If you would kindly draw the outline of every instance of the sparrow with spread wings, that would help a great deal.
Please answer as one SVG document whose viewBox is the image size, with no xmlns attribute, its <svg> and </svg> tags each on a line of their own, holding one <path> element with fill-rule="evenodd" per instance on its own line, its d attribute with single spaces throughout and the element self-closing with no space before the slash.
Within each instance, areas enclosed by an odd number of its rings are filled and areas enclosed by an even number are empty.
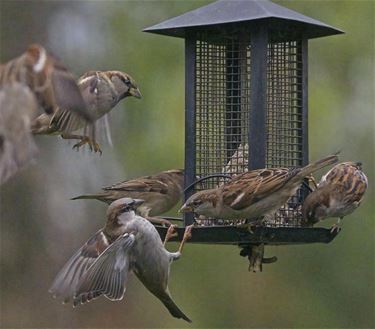
<svg viewBox="0 0 375 329">
<path fill-rule="evenodd" d="M 108 187 L 103 188 L 103 193 L 83 195 L 72 198 L 72 200 L 83 199 L 96 199 L 109 204 L 118 199 L 125 197 L 135 198 L 144 200 L 143 204 L 137 208 L 136 213 L 154 223 L 170 226 L 172 224 L 164 219 L 156 217 L 168 211 L 176 205 L 180 201 L 183 192 L 184 176 L 184 171 L 180 169 L 174 169 L 161 172 L 157 174 L 149 176 L 145 176 L 121 182 Z"/>
<path fill-rule="evenodd" d="M 38 104 L 45 112 L 50 114 L 55 112 L 58 107 L 63 108 L 73 113 L 85 122 L 91 122 L 92 118 L 83 99 L 74 77 L 56 58 L 49 53 L 40 45 L 32 43 L 22 55 L 6 63 L 0 65 L 0 89 L 7 85 L 10 85 L 16 82 L 27 87 L 34 95 Z"/>
<path fill-rule="evenodd" d="M 42 110 L 48 113 L 54 113 L 59 106 L 63 107 L 86 123 L 92 122 L 92 118 L 86 107 L 84 100 L 72 74 L 58 61 L 41 46 L 33 44 L 20 56 L 0 66 L 0 184 L 4 183 L 20 169 L 26 166 L 36 155 L 37 149 L 30 131 L 32 122 Z"/>
<path fill-rule="evenodd" d="M 141 94 L 134 80 L 126 73 L 119 71 L 89 71 L 79 78 L 78 85 L 89 112 L 92 117 L 94 122 L 96 122 L 107 114 L 122 100 L 127 97 L 132 96 L 136 98 L 142 98 Z M 95 152 L 103 153 L 95 138 L 93 131 L 83 135 L 74 133 L 79 129 L 92 130 L 93 125 L 87 126 L 86 122 L 70 111 L 67 111 L 64 107 L 60 107 L 53 115 L 44 114 L 35 119 L 32 125 L 32 133 L 44 135 L 60 135 L 65 139 L 77 139 L 80 141 L 72 147 L 78 150 L 82 146 L 86 144 Z"/>
<path fill-rule="evenodd" d="M 163 245 L 156 228 L 147 220 L 134 214 L 135 209 L 141 205 L 143 200 L 125 198 L 114 201 L 108 208 L 106 225 L 94 235 L 77 251 L 56 276 L 50 291 L 55 297 L 66 302 L 73 300 L 74 306 L 85 303 L 102 295 L 113 301 L 121 300 L 124 295 L 128 278 L 133 271 L 147 289 L 160 300 L 174 317 L 183 319 L 192 322 L 178 307 L 171 298 L 168 288 L 168 282 L 171 262 L 180 258 L 184 244 L 191 236 L 192 226 L 187 227 L 178 251 L 173 253 L 166 250 L 165 245 L 169 238 L 175 234 L 173 225 L 169 228 Z"/>
<path fill-rule="evenodd" d="M 368 185 L 368 180 L 362 169 L 361 163 L 345 162 L 336 165 L 322 177 L 316 190 L 309 194 L 305 200 L 302 209 L 303 216 L 305 224 L 312 225 L 328 217 L 338 217 L 338 222 L 332 228 L 332 230 L 338 229 L 340 220 L 354 211 L 361 204 Z"/>
<path fill-rule="evenodd" d="M 306 177 L 311 175 L 314 172 L 326 166 L 336 163 L 338 159 L 337 155 L 332 155 L 301 168 L 272 168 L 253 170 L 236 176 L 228 182 L 223 184 L 217 188 L 200 191 L 191 196 L 180 209 L 181 212 L 187 212 L 192 211 L 200 215 L 212 218 L 223 219 L 248 219 L 254 221 L 259 219 L 266 215 L 274 212 L 286 203 L 290 197 L 294 195 Z"/>
</svg>

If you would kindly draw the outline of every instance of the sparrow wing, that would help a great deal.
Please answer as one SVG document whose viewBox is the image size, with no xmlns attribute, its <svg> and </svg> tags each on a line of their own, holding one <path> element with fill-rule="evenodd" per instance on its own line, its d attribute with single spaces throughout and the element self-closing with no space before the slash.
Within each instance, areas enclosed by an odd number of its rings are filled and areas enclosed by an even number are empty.
<svg viewBox="0 0 375 329">
<path fill-rule="evenodd" d="M 54 65 L 54 69 L 52 70 L 51 79 L 56 103 L 59 108 L 66 109 L 70 111 L 75 115 L 76 115 L 80 118 L 85 122 L 93 122 L 92 117 L 86 106 L 85 102 L 82 96 L 79 88 L 73 75 L 63 66 L 59 63 L 55 61 Z"/>
<path fill-rule="evenodd" d="M 38 107 L 34 95 L 30 92 L 28 88 L 18 83 L 13 83 L 3 87 L 0 91 L 0 184 L 5 182 L 19 170 L 29 163 L 35 156 L 37 152 L 37 148 L 30 132 L 31 119 L 36 115 Z"/>
<path fill-rule="evenodd" d="M 295 175 L 295 170 L 287 168 L 269 168 L 267 169 L 253 170 L 235 177 L 230 181 L 222 186 L 223 194 L 223 202 L 236 210 L 240 210 L 249 206 L 280 189 L 289 179 Z"/>
<path fill-rule="evenodd" d="M 142 177 L 137 179 L 126 181 L 107 187 L 103 188 L 103 190 L 129 191 L 130 192 L 153 192 L 163 194 L 168 194 L 168 184 L 160 180 L 147 176 L 149 177 Z"/>
<path fill-rule="evenodd" d="M 102 252 L 109 246 L 109 241 L 101 229 L 94 235 L 74 254 L 57 275 L 49 291 L 51 293 L 57 298 L 62 299 L 64 303 L 68 302 L 74 295 L 77 289 L 79 281 L 84 274 Z"/>
<path fill-rule="evenodd" d="M 126 233 L 122 235 L 105 250 L 94 262 L 80 280 L 78 286 L 74 299 L 74 306 L 84 303 L 103 294 L 109 299 L 114 301 L 123 299 L 126 288 L 126 283 L 130 266 L 130 260 L 129 253 L 131 250 L 135 240 L 134 235 Z"/>
</svg>

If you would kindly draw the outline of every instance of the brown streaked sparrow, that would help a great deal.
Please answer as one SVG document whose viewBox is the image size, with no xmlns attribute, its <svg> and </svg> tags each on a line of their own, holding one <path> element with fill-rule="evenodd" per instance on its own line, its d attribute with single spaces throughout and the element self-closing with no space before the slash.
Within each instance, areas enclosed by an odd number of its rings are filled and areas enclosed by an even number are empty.
<svg viewBox="0 0 375 329">
<path fill-rule="evenodd" d="M 170 226 L 170 222 L 164 219 L 155 217 L 160 215 L 166 212 L 175 206 L 180 200 L 182 196 L 184 180 L 184 171 L 180 169 L 174 169 L 161 172 L 157 174 L 149 176 L 145 176 L 121 182 L 108 187 L 103 188 L 103 192 L 96 194 L 83 195 L 72 198 L 72 200 L 83 199 L 96 199 L 109 204 L 114 201 L 121 198 L 127 197 L 143 199 L 144 203 L 137 208 L 136 213 L 154 223 L 166 225 Z"/>
<path fill-rule="evenodd" d="M 233 219 L 242 219 L 257 220 L 266 215 L 274 212 L 287 202 L 289 198 L 295 194 L 305 178 L 314 172 L 326 166 L 333 164 L 338 161 L 337 155 L 332 155 L 301 168 L 273 168 L 254 170 L 236 176 L 226 183 L 217 188 L 200 191 L 190 197 L 181 208 L 180 211 L 185 212 L 194 211 L 192 212 L 212 218 L 232 220 Z"/>
<path fill-rule="evenodd" d="M 178 251 L 173 253 L 166 250 L 155 227 L 147 220 L 135 214 L 134 210 L 142 204 L 143 200 L 128 198 L 123 198 L 113 202 L 108 208 L 106 225 L 93 236 L 75 253 L 58 274 L 49 290 L 55 297 L 67 302 L 72 299 L 74 306 L 87 302 L 102 295 L 113 301 L 122 299 L 125 292 L 127 280 L 131 271 L 133 271 L 146 288 L 162 302 L 173 316 L 191 322 L 189 318 L 181 311 L 171 298 L 168 289 L 168 281 L 171 263 L 180 258 L 184 243 L 191 237 L 192 227 L 187 227 Z M 165 239 L 173 235 L 174 227 L 172 225 Z"/>
<path fill-rule="evenodd" d="M 323 176 L 320 181 L 316 190 L 310 193 L 305 200 L 302 207 L 304 222 L 309 225 L 313 225 L 318 222 L 328 217 L 338 217 L 338 222 L 333 226 L 333 230 L 337 228 L 342 218 L 351 213 L 359 206 L 362 201 L 368 185 L 368 181 L 366 176 L 362 170 L 361 163 L 345 162 L 336 165 Z"/>
<path fill-rule="evenodd" d="M 137 98 L 141 98 L 141 94 L 134 80 L 126 73 L 119 71 L 89 71 L 80 77 L 78 81 L 78 85 L 89 112 L 95 122 L 107 114 L 123 99 L 129 96 L 133 96 Z M 32 134 L 55 135 L 60 135 L 65 139 L 77 139 L 81 141 L 72 147 L 78 150 L 83 145 L 88 144 L 91 150 L 101 153 L 101 150 L 92 133 L 88 136 L 85 135 L 73 134 L 73 132 L 86 127 L 86 123 L 76 115 L 62 107 L 55 112 L 52 116 L 42 115 L 35 120 L 32 125 Z M 92 124 L 89 129 L 92 129 Z"/>
<path fill-rule="evenodd" d="M 87 109 L 74 77 L 65 67 L 41 46 L 37 44 L 31 44 L 22 55 L 0 66 L 0 88 L 12 83 L 17 82 L 28 87 L 35 96 L 39 105 L 45 112 L 50 114 L 54 112 L 57 107 L 62 107 L 73 113 L 86 122 L 92 122 L 91 116 Z"/>
<path fill-rule="evenodd" d="M 35 157 L 37 150 L 33 137 L 30 132 L 30 123 L 33 117 L 37 114 L 38 106 L 34 95 L 29 88 L 19 83 L 14 82 L 5 86 L 0 89 L 0 184 L 4 183 L 20 169 L 26 165 Z"/>
</svg>

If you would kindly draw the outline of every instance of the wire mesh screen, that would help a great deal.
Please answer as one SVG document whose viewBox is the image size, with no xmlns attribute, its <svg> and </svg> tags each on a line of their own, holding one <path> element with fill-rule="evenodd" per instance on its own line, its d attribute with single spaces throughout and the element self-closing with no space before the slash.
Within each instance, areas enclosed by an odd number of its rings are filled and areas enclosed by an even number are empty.
<svg viewBox="0 0 375 329">
<path fill-rule="evenodd" d="M 300 42 L 293 41 L 289 42 L 272 43 L 268 45 L 267 58 L 267 100 L 266 104 L 267 110 L 267 139 L 266 162 L 266 167 L 298 167 L 302 165 L 302 47 Z M 301 209 L 301 201 L 305 191 L 299 190 L 295 196 L 273 216 L 267 218 L 266 224 L 270 226 L 299 226 L 302 218 Z"/>
<path fill-rule="evenodd" d="M 249 117 L 250 107 L 250 51 L 249 40 L 240 40 L 229 37 L 218 40 L 211 39 L 208 34 L 202 33 L 196 43 L 196 174 L 201 177 L 214 173 L 223 173 L 238 174 L 247 170 Z M 200 188 L 205 189 L 215 187 L 223 181 L 219 178 L 202 182 Z"/>
<path fill-rule="evenodd" d="M 248 140 L 250 104 L 250 75 L 251 57 L 250 38 L 241 36 L 237 37 L 222 37 L 218 40 L 212 39 L 209 34 L 202 32 L 196 42 L 196 170 L 196 176 L 202 177 L 215 173 L 226 173 L 234 175 L 248 171 L 249 142 Z M 294 167 L 302 165 L 302 63 L 301 44 L 297 42 L 282 42 L 268 44 L 267 61 L 267 102 L 266 109 L 267 138 L 266 167 Z M 264 223 L 268 226 L 298 226 L 301 221 L 300 202 L 303 193 L 298 192 L 298 196 L 294 197 L 274 215 L 266 217 Z M 202 182 L 196 189 L 205 189 L 217 187 L 224 182 L 224 178 L 214 178 Z M 232 224 L 237 222 L 214 220 L 211 224 Z M 203 224 L 207 225 L 210 221 L 206 219 Z"/>
</svg>

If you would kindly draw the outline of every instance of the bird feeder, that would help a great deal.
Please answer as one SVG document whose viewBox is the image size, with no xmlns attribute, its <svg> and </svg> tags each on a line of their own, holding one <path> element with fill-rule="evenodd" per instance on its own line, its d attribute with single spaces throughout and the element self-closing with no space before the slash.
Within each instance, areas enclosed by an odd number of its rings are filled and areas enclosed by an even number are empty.
<svg viewBox="0 0 375 329">
<path fill-rule="evenodd" d="M 338 29 L 269 1 L 237 1 L 221 0 L 167 20 L 143 31 L 185 39 L 185 186 L 192 184 L 197 178 L 217 173 L 239 174 L 249 170 L 268 167 L 298 167 L 308 164 L 308 39 L 344 33 Z M 257 227 L 251 232 L 229 222 L 218 219 L 205 221 L 193 231 L 192 242 L 248 245 L 271 244 L 295 244 L 319 242 L 328 243 L 336 236 L 327 229 L 301 227 L 301 205 L 309 190 L 302 187 L 273 217 L 267 218 L 264 226 Z M 223 178 L 218 177 L 204 181 L 194 189 L 204 189 L 216 187 L 223 183 Z M 193 214 L 184 216 L 185 226 L 194 222 Z M 185 199 L 195 192 L 191 190 L 186 192 Z M 161 235 L 165 234 L 165 228 L 159 228 Z M 178 239 L 183 238 L 180 230 Z"/>
</svg>

